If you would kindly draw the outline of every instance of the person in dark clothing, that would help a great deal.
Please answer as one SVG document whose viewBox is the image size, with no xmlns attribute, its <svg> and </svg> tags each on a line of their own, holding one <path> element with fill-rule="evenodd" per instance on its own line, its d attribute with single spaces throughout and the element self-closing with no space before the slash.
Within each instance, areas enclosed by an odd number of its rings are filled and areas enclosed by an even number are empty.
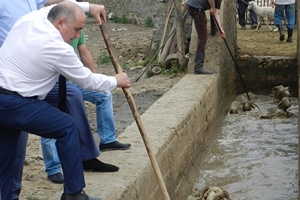
<svg viewBox="0 0 300 200">
<path fill-rule="evenodd" d="M 205 47 L 207 40 L 207 20 L 205 12 L 206 10 L 210 10 L 210 14 L 215 18 L 220 28 L 220 37 L 225 38 L 225 33 L 221 25 L 220 20 L 219 12 L 221 4 L 221 0 L 188 0 L 186 3 L 188 11 L 191 16 L 194 20 L 195 26 L 198 36 L 197 48 L 195 58 L 194 74 L 212 74 L 213 72 L 204 68 L 203 66 L 204 64 L 205 51 Z"/>
<path fill-rule="evenodd" d="M 245 18 L 248 5 L 248 1 L 249 2 L 253 0 L 237 0 L 238 13 L 238 17 L 239 23 L 240 24 L 242 29 L 246 29 L 246 22 Z M 251 28 L 252 29 L 256 29 L 257 27 L 257 17 L 253 10 L 248 11 L 250 12 Z"/>
</svg>

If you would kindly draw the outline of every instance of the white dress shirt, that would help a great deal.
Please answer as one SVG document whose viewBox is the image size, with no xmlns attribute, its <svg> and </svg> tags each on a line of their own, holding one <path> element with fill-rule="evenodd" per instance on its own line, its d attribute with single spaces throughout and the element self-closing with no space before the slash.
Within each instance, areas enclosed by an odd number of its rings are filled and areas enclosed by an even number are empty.
<svg viewBox="0 0 300 200">
<path fill-rule="evenodd" d="M 71 46 L 64 41 L 60 33 L 47 18 L 47 15 L 52 6 L 49 6 L 21 17 L 14 25 L 0 49 L 0 87 L 17 92 L 24 97 L 38 96 L 38 99 L 44 99 L 47 94 L 53 87 L 61 74 L 71 81 L 85 89 L 102 91 L 111 90 L 115 88 L 117 84 L 115 77 L 92 73 L 88 68 L 84 67 Z"/>
</svg>

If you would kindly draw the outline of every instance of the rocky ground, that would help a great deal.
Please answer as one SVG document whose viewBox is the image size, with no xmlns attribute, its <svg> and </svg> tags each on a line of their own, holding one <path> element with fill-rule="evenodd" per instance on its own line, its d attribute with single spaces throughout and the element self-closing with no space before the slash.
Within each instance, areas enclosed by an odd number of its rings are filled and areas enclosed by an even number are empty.
<svg viewBox="0 0 300 200">
<path fill-rule="evenodd" d="M 128 75 L 131 80 L 132 84 L 130 91 L 133 95 L 138 111 L 140 114 L 152 104 L 157 99 L 170 89 L 173 85 L 179 81 L 183 74 L 175 78 L 170 78 L 166 76 L 162 75 L 153 76 L 149 78 L 145 78 L 135 83 L 136 78 L 141 74 L 144 68 L 138 62 L 149 55 L 153 31 L 153 28 L 146 27 L 127 24 L 116 24 L 110 22 L 106 24 L 109 36 L 115 48 L 115 52 L 123 69 Z M 47 180 L 42 157 L 39 137 L 30 134 L 27 150 L 26 159 L 24 168 L 22 193 L 20 199 L 28 199 L 32 200 L 45 199 L 54 193 L 61 190 L 63 186 L 54 184 Z M 272 32 L 268 31 L 267 27 L 264 26 L 256 32 L 250 29 L 242 30 L 238 29 L 238 46 L 240 47 L 239 54 L 264 55 L 291 56 L 296 56 L 296 32 L 294 35 L 294 43 L 278 42 L 278 32 Z M 109 75 L 115 74 L 114 69 L 110 63 L 106 47 L 101 34 L 99 26 L 96 25 L 92 19 L 88 19 L 85 29 L 85 33 L 87 41 L 87 45 L 97 65 L 97 71 Z M 121 89 L 117 89 L 113 91 L 115 117 L 117 133 L 122 132 L 133 120 L 127 101 Z M 87 114 L 89 118 L 93 132 L 96 133 L 95 120 L 95 107 L 87 102 L 86 104 Z M 96 143 L 100 142 L 98 137 L 95 133 Z"/>
</svg>

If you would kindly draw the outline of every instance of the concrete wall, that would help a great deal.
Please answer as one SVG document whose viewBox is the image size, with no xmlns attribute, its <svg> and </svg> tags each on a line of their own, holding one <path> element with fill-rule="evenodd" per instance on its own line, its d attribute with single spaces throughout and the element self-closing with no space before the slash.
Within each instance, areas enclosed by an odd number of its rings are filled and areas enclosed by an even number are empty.
<svg viewBox="0 0 300 200">
<path fill-rule="evenodd" d="M 278 85 L 288 86 L 292 95 L 297 96 L 298 92 L 298 88 L 297 84 L 298 80 L 297 71 L 297 58 L 293 57 L 286 57 L 264 56 L 258 56 L 244 55 L 236 58 L 236 62 L 240 73 L 243 79 L 244 84 L 246 88 L 249 92 L 257 92 L 267 94 L 271 94 L 272 88 Z M 237 73 L 237 90 L 239 94 L 244 93 L 245 91 L 240 78 Z"/>
<path fill-rule="evenodd" d="M 231 103 L 236 95 L 236 79 L 235 68 L 222 39 L 217 36 L 213 37 L 209 36 L 208 40 L 205 63 L 205 67 L 214 71 L 214 75 L 194 75 L 192 72 L 186 75 L 173 87 L 164 95 L 153 104 L 141 117 L 144 126 L 152 149 L 158 164 L 171 199 L 174 200 L 182 200 L 186 198 L 191 194 L 193 186 L 198 176 L 203 154 L 220 131 L 223 118 L 227 113 Z M 108 160 L 120 167 L 120 171 L 116 173 L 85 173 L 85 178 L 87 186 L 85 189 L 87 193 L 94 197 L 100 197 L 104 200 L 161 200 L 163 197 L 141 136 L 135 123 L 133 123 L 119 136 L 122 142 L 129 142 L 133 145 L 128 151 L 112 151 L 108 153 L 102 153 L 100 159 L 104 161 Z M 227 31 L 227 41 L 232 49 L 236 40 L 236 29 L 230 25 L 235 23 L 235 15 L 231 15 L 234 11 L 234 1 L 223 1 L 226 3 L 222 7 L 224 27 Z M 59 199 L 61 191 L 48 199 Z M 191 43 L 195 44 L 198 37 L 194 34 Z M 189 68 L 192 68 L 194 59 L 190 58 Z M 99 179 L 95 179 L 96 175 Z"/>
</svg>

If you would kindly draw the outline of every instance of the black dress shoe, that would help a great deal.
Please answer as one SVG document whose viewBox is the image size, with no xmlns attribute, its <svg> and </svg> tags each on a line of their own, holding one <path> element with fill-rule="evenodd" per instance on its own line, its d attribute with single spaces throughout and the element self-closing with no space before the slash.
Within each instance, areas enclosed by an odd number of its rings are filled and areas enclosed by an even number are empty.
<svg viewBox="0 0 300 200">
<path fill-rule="evenodd" d="M 125 150 L 130 148 L 131 146 L 131 144 L 125 143 L 121 143 L 117 141 L 114 142 L 106 144 L 101 144 L 99 145 L 100 151 L 118 150 Z"/>
<path fill-rule="evenodd" d="M 99 160 L 95 158 L 90 160 L 84 161 L 83 162 L 83 167 L 85 171 L 102 172 L 117 172 L 119 169 L 120 168 L 114 165 L 109 164 L 102 162 Z"/>
<path fill-rule="evenodd" d="M 257 28 L 257 24 L 253 23 L 255 24 L 251 24 L 251 29 L 256 29 Z"/>
<path fill-rule="evenodd" d="M 74 194 L 63 194 L 62 193 L 61 200 L 100 200 L 102 199 L 98 198 L 89 197 L 83 190 L 78 193 Z"/>
<path fill-rule="evenodd" d="M 52 175 L 48 176 L 48 179 L 52 181 L 54 183 L 59 184 L 63 184 L 64 182 L 64 176 L 60 173 L 59 173 Z"/>
</svg>

